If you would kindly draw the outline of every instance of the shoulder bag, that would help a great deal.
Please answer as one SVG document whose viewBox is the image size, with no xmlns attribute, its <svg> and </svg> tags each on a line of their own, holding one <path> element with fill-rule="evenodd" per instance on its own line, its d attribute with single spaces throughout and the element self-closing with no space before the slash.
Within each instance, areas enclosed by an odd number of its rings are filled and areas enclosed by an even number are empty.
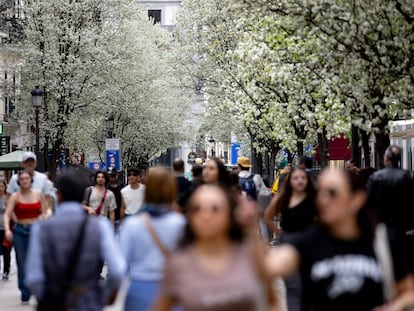
<svg viewBox="0 0 414 311">
<path fill-rule="evenodd" d="M 140 216 L 144 223 L 149 233 L 157 246 L 166 259 L 169 257 L 170 253 L 170 252 L 164 244 L 163 244 L 155 230 L 150 221 L 150 216 L 146 213 L 144 213 L 140 215 Z"/>
<path fill-rule="evenodd" d="M 95 212 L 97 216 L 99 216 L 104 203 L 106 198 L 107 193 L 107 189 L 105 188 L 102 198 L 98 207 Z"/>
</svg>

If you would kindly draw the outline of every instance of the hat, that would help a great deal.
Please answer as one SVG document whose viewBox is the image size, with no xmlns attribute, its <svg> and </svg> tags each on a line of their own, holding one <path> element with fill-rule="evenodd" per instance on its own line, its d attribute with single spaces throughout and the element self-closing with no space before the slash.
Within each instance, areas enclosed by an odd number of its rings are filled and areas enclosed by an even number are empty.
<svg viewBox="0 0 414 311">
<path fill-rule="evenodd" d="M 107 171 L 108 174 L 116 174 L 117 172 L 116 167 L 109 167 Z"/>
<path fill-rule="evenodd" d="M 23 155 L 22 162 L 26 162 L 27 160 L 32 159 L 36 161 L 37 159 L 36 155 L 32 152 L 28 151 L 29 152 L 25 152 Z"/>
<path fill-rule="evenodd" d="M 240 157 L 237 162 L 237 164 L 241 166 L 241 167 L 248 168 L 252 167 L 252 164 L 251 166 L 249 158 L 245 157 Z"/>
</svg>

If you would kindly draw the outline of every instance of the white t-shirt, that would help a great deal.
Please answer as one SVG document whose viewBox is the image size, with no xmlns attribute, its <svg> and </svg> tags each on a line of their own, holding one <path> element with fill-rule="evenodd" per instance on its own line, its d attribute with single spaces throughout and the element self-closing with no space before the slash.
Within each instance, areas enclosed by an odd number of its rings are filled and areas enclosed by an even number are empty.
<svg viewBox="0 0 414 311">
<path fill-rule="evenodd" d="M 145 190 L 145 185 L 141 184 L 140 184 L 139 188 L 135 189 L 132 189 L 130 185 L 128 185 L 122 189 L 121 190 L 121 194 L 123 199 L 125 203 L 125 214 L 128 215 L 134 214 L 138 212 L 141 208 L 143 204 L 144 200 Z"/>
<path fill-rule="evenodd" d="M 44 195 L 52 195 L 53 189 L 50 185 L 48 177 L 43 173 L 37 172 L 39 171 L 34 171 L 33 181 L 32 185 L 32 189 L 41 191 Z M 20 190 L 20 186 L 17 184 L 18 178 L 18 174 L 14 174 L 11 178 L 9 184 L 7 188 L 7 193 L 12 194 Z"/>
</svg>

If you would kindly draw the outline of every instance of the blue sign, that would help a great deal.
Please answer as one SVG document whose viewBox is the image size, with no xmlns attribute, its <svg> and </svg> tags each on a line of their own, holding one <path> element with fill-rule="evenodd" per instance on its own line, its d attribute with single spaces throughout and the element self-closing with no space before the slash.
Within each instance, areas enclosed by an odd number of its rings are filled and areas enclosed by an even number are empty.
<svg viewBox="0 0 414 311">
<path fill-rule="evenodd" d="M 118 172 L 121 168 L 120 157 L 120 151 L 118 150 L 106 150 L 106 164 L 107 170 L 111 167 L 115 167 Z"/>
<path fill-rule="evenodd" d="M 115 167 L 116 170 L 119 171 L 121 170 L 121 158 L 120 149 L 121 151 L 120 144 L 120 139 L 114 139 L 110 138 L 112 139 L 107 139 L 105 140 L 106 158 L 106 167 L 107 171 L 110 167 Z"/>
<path fill-rule="evenodd" d="M 236 143 L 232 143 L 231 146 L 231 164 L 236 165 L 239 157 L 240 155 L 240 144 Z"/>
<path fill-rule="evenodd" d="M 89 162 L 89 168 L 96 171 L 100 171 L 104 169 L 104 164 L 102 162 L 98 161 L 96 162 Z"/>
</svg>

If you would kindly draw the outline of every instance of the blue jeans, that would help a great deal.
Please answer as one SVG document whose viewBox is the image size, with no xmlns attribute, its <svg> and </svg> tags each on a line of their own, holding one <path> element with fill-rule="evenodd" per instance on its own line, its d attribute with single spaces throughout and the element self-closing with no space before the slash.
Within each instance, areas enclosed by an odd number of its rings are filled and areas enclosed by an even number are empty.
<svg viewBox="0 0 414 311">
<path fill-rule="evenodd" d="M 23 225 L 16 223 L 13 230 L 13 245 L 15 249 L 16 256 L 16 260 L 18 271 L 18 287 L 21 292 L 21 301 L 28 301 L 31 295 L 30 290 L 26 287 L 24 283 L 25 277 L 25 272 L 26 258 L 28 250 L 29 241 L 29 237 L 31 225 Z"/>
<path fill-rule="evenodd" d="M 144 281 L 132 280 L 126 297 L 125 304 L 125 311 L 145 311 L 150 310 L 152 305 L 157 297 L 159 290 L 160 282 L 156 281 Z"/>
<path fill-rule="evenodd" d="M 125 306 L 124 311 L 146 311 L 151 310 L 152 305 L 155 303 L 160 291 L 160 281 L 149 281 L 131 280 L 130 286 L 127 293 L 125 302 Z M 181 307 L 174 307 L 171 311 L 183 311 Z"/>
</svg>

